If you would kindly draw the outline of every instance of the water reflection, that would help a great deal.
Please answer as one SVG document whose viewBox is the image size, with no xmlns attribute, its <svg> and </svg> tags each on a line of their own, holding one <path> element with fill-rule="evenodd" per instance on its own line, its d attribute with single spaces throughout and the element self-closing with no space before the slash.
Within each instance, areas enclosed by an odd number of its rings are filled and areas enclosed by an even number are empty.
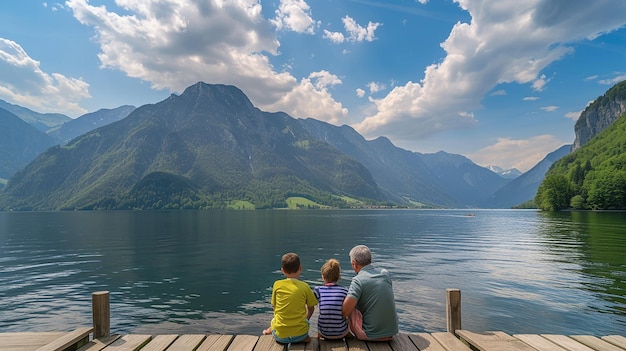
<svg viewBox="0 0 626 351">
<path fill-rule="evenodd" d="M 590 319 L 592 323 L 596 322 L 598 332 L 609 330 L 597 316 L 609 314 L 619 316 L 614 321 L 616 327 L 626 328 L 626 282 L 624 278 L 626 274 L 626 256 L 624 252 L 626 240 L 626 213 L 620 212 L 564 212 L 562 213 L 541 213 L 547 223 L 539 234 L 550 244 L 550 248 L 554 253 L 554 261 L 560 269 L 571 272 L 574 278 L 568 281 L 557 282 L 570 289 L 572 294 L 581 294 L 592 295 L 580 301 L 576 307 L 581 313 L 581 317 L 585 316 Z"/>
<path fill-rule="evenodd" d="M 503 330 L 511 333 L 622 334 L 626 323 L 624 277 L 626 273 L 626 216 L 620 213 L 541 213 L 533 211 L 476 211 L 473 217 L 462 211 L 368 211 L 355 211 L 221 211 L 0 213 L 0 299 L 0 331 L 56 330 L 91 324 L 90 293 L 100 290 L 112 291 L 112 328 L 117 332 L 179 333 L 183 332 L 259 334 L 271 317 L 269 298 L 273 281 L 280 278 L 280 256 L 287 251 L 299 252 L 304 266 L 302 279 L 313 285 L 321 284 L 319 268 L 330 257 L 337 258 L 344 269 L 341 284 L 348 285 L 353 273 L 350 269 L 348 252 L 353 245 L 365 243 L 374 251 L 374 263 L 392 272 L 402 331 L 440 331 L 445 329 L 445 288 L 462 289 L 463 328 L 475 330 Z"/>
</svg>

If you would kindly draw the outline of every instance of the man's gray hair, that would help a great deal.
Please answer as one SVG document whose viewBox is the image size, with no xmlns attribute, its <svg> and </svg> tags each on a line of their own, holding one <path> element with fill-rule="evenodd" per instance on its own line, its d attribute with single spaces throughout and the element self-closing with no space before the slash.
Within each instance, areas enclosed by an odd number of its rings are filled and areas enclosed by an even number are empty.
<svg viewBox="0 0 626 351">
<path fill-rule="evenodd" d="M 350 259 L 355 261 L 359 266 L 365 266 L 371 264 L 371 251 L 367 246 L 363 245 L 357 245 L 351 249 L 349 255 Z"/>
</svg>

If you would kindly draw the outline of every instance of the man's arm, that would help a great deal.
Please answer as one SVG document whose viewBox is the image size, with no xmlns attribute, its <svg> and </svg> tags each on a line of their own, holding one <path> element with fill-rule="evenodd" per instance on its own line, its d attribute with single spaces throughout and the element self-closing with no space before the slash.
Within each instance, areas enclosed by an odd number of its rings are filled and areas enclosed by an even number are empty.
<svg viewBox="0 0 626 351">
<path fill-rule="evenodd" d="M 342 317 L 347 317 L 355 308 L 357 304 L 357 300 L 355 298 L 348 296 L 346 296 L 343 302 L 342 307 Z"/>
</svg>

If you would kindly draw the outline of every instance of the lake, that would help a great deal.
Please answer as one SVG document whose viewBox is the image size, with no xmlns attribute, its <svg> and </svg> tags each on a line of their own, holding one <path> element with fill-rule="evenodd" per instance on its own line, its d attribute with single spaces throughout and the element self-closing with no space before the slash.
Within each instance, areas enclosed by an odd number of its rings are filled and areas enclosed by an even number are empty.
<svg viewBox="0 0 626 351">
<path fill-rule="evenodd" d="M 188 211 L 0 212 L 0 332 L 67 330 L 91 324 L 91 292 L 106 290 L 111 292 L 111 332 L 119 333 L 231 333 L 260 335 L 271 319 L 271 285 L 280 278 L 280 257 L 287 252 L 299 253 L 304 270 L 301 278 L 313 286 L 321 284 L 320 267 L 327 258 L 336 257 L 343 267 L 341 284 L 347 287 L 353 274 L 347 252 L 358 243 L 371 247 L 374 264 L 391 272 L 402 332 L 445 331 L 445 288 L 462 289 L 462 328 L 475 331 L 500 330 L 510 333 L 540 333 L 605 335 L 622 334 L 626 329 L 626 214 L 585 212 L 546 213 L 526 210 L 318 210 L 300 211 L 270 210 L 266 211 Z"/>
</svg>

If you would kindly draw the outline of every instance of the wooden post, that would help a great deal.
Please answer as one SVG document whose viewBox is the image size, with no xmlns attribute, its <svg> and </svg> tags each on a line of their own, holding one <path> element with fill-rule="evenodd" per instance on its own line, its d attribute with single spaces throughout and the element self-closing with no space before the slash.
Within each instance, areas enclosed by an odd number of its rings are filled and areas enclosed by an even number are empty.
<svg viewBox="0 0 626 351">
<path fill-rule="evenodd" d="M 455 335 L 455 331 L 461 329 L 461 293 L 459 289 L 446 289 L 446 313 L 447 331 Z"/>
<path fill-rule="evenodd" d="M 108 291 L 100 291 L 92 293 L 92 306 L 93 328 L 93 338 L 99 338 L 103 337 L 110 336 L 110 295 Z"/>
</svg>

